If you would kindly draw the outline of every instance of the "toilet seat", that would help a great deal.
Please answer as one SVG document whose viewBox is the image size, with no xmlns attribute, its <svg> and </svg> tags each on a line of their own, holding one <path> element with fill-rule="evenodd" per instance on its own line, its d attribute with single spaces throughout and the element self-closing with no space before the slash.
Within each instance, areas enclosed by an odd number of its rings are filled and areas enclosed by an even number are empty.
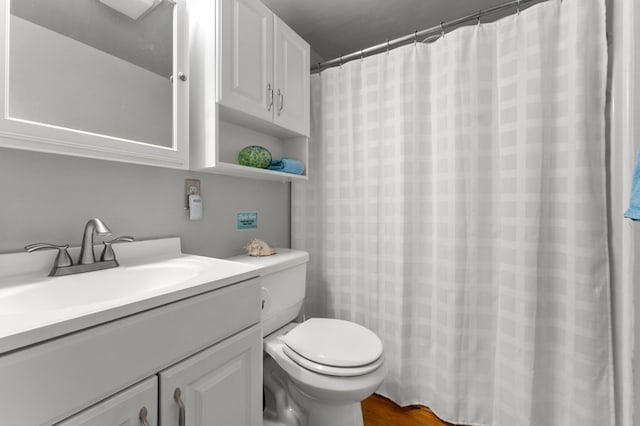
<svg viewBox="0 0 640 426">
<path fill-rule="evenodd" d="M 360 401 L 373 393 L 379 386 L 386 376 L 388 370 L 384 356 L 382 357 L 383 361 L 379 368 L 367 374 L 357 376 L 343 377 L 316 373 L 298 364 L 285 354 L 283 349 L 285 345 L 282 338 L 285 333 L 295 327 L 297 323 L 291 323 L 264 338 L 264 350 L 267 356 L 273 359 L 277 365 L 285 371 L 289 379 L 298 388 L 303 390 L 305 394 L 316 400 L 327 402 L 333 407 L 337 403 L 343 403 L 348 400 L 357 403 L 358 411 L 360 407 Z M 333 422 L 332 425 L 341 425 L 345 422 Z"/>
<path fill-rule="evenodd" d="M 379 368 L 384 363 L 384 357 L 382 356 L 372 363 L 363 366 L 353 367 L 338 367 L 325 365 L 311 361 L 303 357 L 291 349 L 286 344 L 282 347 L 284 354 L 297 364 L 313 372 L 324 375 L 342 377 L 350 377 L 363 375 L 371 372 Z"/>
<path fill-rule="evenodd" d="M 283 345 L 283 352 L 293 361 L 307 369 L 320 374 L 345 377 L 363 375 L 375 370 L 384 362 L 382 342 L 375 334 L 363 326 L 347 321 L 323 318 L 312 318 L 298 325 L 282 337 Z"/>
</svg>

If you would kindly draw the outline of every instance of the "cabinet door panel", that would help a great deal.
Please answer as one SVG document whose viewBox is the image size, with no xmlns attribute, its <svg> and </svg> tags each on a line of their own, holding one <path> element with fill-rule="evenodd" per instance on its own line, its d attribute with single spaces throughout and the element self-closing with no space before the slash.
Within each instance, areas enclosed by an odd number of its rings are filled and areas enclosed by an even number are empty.
<svg viewBox="0 0 640 426">
<path fill-rule="evenodd" d="M 80 40 L 81 32 L 70 26 L 74 20 L 60 19 L 56 24 L 58 31 L 52 31 L 35 22 L 47 22 L 45 18 L 28 20 L 20 16 L 26 9 L 22 1 L 0 0 L 0 98 L 0 147 L 10 148 L 184 169 L 188 169 L 189 147 L 188 93 L 190 80 L 177 78 L 171 83 L 169 76 L 187 72 L 188 58 L 186 0 L 176 0 L 173 7 L 167 2 L 160 7 L 166 11 L 149 17 L 154 36 L 148 41 L 163 40 L 158 46 L 167 44 L 167 48 L 149 49 L 141 33 L 130 32 L 130 38 L 120 30 L 120 20 L 106 7 L 92 7 L 92 19 L 100 23 L 95 32 L 97 39 L 111 39 L 112 35 L 121 41 L 112 43 L 111 48 L 117 50 L 124 45 L 144 47 L 144 55 L 136 53 L 132 57 L 150 55 L 148 63 L 169 64 L 161 69 L 148 70 L 113 51 L 105 52 L 87 40 Z M 69 8 L 78 8 L 76 4 L 54 1 L 37 3 L 38 16 L 71 16 Z M 95 2 L 82 2 L 86 8 Z"/>
<path fill-rule="evenodd" d="M 220 104 L 271 121 L 272 114 L 268 106 L 271 98 L 267 91 L 268 85 L 272 85 L 273 61 L 272 54 L 273 32 L 273 13 L 258 0 L 223 0 L 221 4 L 222 10 L 221 26 L 222 30 L 221 51 L 221 83 Z"/>
<path fill-rule="evenodd" d="M 180 388 L 181 398 L 185 407 L 186 426 L 206 426 L 217 424 L 228 426 L 260 426 L 262 422 L 262 341 L 260 325 L 255 325 L 247 330 L 220 343 L 160 373 L 160 403 L 161 407 L 160 416 L 162 425 L 177 424 L 179 409 L 174 397 L 175 388 Z"/>
<path fill-rule="evenodd" d="M 274 21 L 274 43 L 275 69 L 274 73 L 276 89 L 274 123 L 306 136 L 309 136 L 309 99 L 310 47 L 305 41 L 283 22 L 275 16 Z"/>
<path fill-rule="evenodd" d="M 117 394 L 110 398 L 93 406 L 78 414 L 58 424 L 60 426 L 136 426 L 141 424 L 140 415 L 141 408 L 145 407 L 147 414 L 146 418 L 149 424 L 153 425 L 157 424 L 157 397 L 158 393 L 157 376 L 152 377 L 143 382 Z"/>
</svg>

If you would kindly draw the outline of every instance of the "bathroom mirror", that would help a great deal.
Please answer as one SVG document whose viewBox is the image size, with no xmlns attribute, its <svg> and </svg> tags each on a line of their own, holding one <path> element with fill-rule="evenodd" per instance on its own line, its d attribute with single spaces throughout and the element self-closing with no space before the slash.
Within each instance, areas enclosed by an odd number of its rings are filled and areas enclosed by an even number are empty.
<svg viewBox="0 0 640 426">
<path fill-rule="evenodd" d="M 1 71 L 0 88 L 4 96 L 0 120 L 0 146 L 188 169 L 187 98 L 188 92 L 184 0 L 0 0 L 3 16 L 2 42 L 0 48 L 4 64 Z"/>
</svg>

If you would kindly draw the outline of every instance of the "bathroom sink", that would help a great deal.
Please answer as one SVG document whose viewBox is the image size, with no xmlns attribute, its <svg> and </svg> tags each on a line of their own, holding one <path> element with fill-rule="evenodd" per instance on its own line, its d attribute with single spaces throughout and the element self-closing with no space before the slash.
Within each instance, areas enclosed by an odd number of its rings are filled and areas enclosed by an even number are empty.
<svg viewBox="0 0 640 426">
<path fill-rule="evenodd" d="M 121 300 L 130 300 L 141 295 L 148 295 L 178 283 L 187 281 L 198 275 L 197 263 L 188 260 L 170 259 L 164 262 L 128 267 L 122 267 L 104 271 L 60 277 L 47 278 L 33 283 L 20 285 L 4 290 L 0 290 L 0 316 L 11 315 L 36 314 L 45 311 L 71 310 L 80 308 L 85 310 L 116 303 Z"/>
<path fill-rule="evenodd" d="M 258 276 L 258 267 L 232 261 L 185 254 L 181 253 L 180 242 L 177 238 L 137 242 L 118 247 L 120 267 L 67 276 L 49 277 L 46 272 L 50 265 L 50 256 L 45 258 L 20 253 L 0 255 L 0 353 L 56 336 L 92 326 L 226 286 L 230 284 Z"/>
</svg>

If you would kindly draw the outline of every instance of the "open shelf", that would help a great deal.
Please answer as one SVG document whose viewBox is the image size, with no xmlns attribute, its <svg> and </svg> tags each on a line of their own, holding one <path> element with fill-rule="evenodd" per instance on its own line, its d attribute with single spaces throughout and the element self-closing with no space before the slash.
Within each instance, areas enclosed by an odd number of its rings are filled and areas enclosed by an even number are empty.
<svg viewBox="0 0 640 426">
<path fill-rule="evenodd" d="M 252 128 L 246 127 L 250 122 L 243 125 L 218 118 L 216 125 L 216 145 L 207 150 L 200 150 L 191 163 L 193 169 L 199 171 L 258 179 L 264 179 L 282 181 L 307 180 L 306 166 L 308 162 L 308 138 L 303 136 L 294 136 L 284 133 L 265 133 L 265 128 Z M 253 145 L 261 146 L 269 150 L 274 160 L 284 158 L 297 160 L 305 163 L 305 172 L 301 175 L 240 165 L 237 160 L 239 152 L 244 148 Z"/>
<path fill-rule="evenodd" d="M 308 179 L 306 175 L 299 175 L 264 169 L 239 165 L 233 163 L 219 162 L 216 166 L 209 169 L 201 170 L 204 171 L 208 171 L 214 173 L 234 176 L 258 179 L 263 179 L 279 181 L 307 180 Z"/>
</svg>

